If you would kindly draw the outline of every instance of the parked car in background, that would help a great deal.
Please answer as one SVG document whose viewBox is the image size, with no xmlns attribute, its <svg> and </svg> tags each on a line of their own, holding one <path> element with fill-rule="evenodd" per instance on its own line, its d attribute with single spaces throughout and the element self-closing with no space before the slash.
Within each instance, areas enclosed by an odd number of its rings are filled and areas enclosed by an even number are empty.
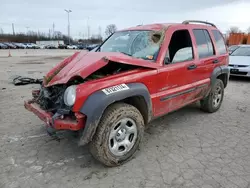
<svg viewBox="0 0 250 188">
<path fill-rule="evenodd" d="M 50 44 L 51 45 L 47 45 L 46 44 L 45 49 L 56 49 L 58 48 L 54 45 Z"/>
<path fill-rule="evenodd" d="M 236 50 L 236 49 L 240 47 L 240 45 L 233 45 L 228 47 L 229 54 L 230 54 Z"/>
<path fill-rule="evenodd" d="M 85 44 L 77 44 L 78 49 L 87 49 L 87 45 Z"/>
<path fill-rule="evenodd" d="M 67 45 L 63 44 L 59 44 L 58 47 L 60 49 L 67 49 Z"/>
<path fill-rule="evenodd" d="M 79 48 L 75 45 L 67 45 L 67 49 L 77 49 Z"/>
<path fill-rule="evenodd" d="M 0 49 L 8 49 L 8 46 L 2 43 L 0 43 Z"/>
<path fill-rule="evenodd" d="M 98 46 L 100 45 L 98 44 L 91 44 L 87 46 L 86 49 L 90 51 L 97 47 Z"/>
<path fill-rule="evenodd" d="M 14 44 L 7 42 L 2 43 L 8 46 L 8 48 L 12 49 L 16 49 L 17 48 Z"/>
<path fill-rule="evenodd" d="M 237 49 L 233 51 L 229 57 L 229 63 L 230 71 L 230 75 L 234 76 L 249 77 L 250 77 L 250 45 L 240 45 Z"/>
<path fill-rule="evenodd" d="M 32 49 L 40 49 L 40 48 L 37 44 L 33 43 L 30 43 L 30 44 L 32 47 Z"/>
<path fill-rule="evenodd" d="M 38 45 L 40 49 L 45 49 L 45 46 L 47 45 L 40 45 L 42 44 Z"/>
<path fill-rule="evenodd" d="M 32 49 L 33 47 L 33 45 L 29 43 L 23 43 L 26 47 L 28 49 Z"/>
<path fill-rule="evenodd" d="M 21 43 L 11 43 L 13 44 L 19 49 L 25 49 L 27 47 Z"/>
</svg>

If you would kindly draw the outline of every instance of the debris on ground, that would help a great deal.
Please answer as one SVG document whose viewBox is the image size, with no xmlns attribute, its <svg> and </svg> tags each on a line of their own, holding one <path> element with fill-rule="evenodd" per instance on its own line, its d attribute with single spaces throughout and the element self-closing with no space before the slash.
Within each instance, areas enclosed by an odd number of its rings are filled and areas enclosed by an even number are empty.
<svg viewBox="0 0 250 188">
<path fill-rule="evenodd" d="M 28 77 L 18 76 L 17 76 L 12 80 L 14 81 L 12 81 L 14 85 L 18 86 L 20 85 L 35 84 L 41 84 L 43 80 L 44 79 L 36 79 Z"/>
</svg>

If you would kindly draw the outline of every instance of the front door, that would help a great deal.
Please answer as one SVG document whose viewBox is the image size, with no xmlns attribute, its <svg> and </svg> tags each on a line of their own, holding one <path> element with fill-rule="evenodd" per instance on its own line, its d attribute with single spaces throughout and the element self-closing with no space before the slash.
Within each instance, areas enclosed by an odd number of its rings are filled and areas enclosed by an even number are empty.
<svg viewBox="0 0 250 188">
<path fill-rule="evenodd" d="M 193 78 L 191 77 L 194 75 L 193 72 L 197 67 L 195 63 L 193 52 L 193 47 L 192 42 L 189 31 L 185 29 L 181 30 L 172 30 L 172 36 L 169 41 L 168 50 L 166 53 L 166 60 L 163 66 L 159 70 L 157 78 L 158 91 L 157 92 L 157 99 L 155 99 L 157 104 L 155 109 L 155 115 L 159 116 L 169 112 L 177 109 L 193 101 L 195 97 L 195 88 L 192 82 Z M 168 29 L 168 34 L 170 32 Z"/>
</svg>

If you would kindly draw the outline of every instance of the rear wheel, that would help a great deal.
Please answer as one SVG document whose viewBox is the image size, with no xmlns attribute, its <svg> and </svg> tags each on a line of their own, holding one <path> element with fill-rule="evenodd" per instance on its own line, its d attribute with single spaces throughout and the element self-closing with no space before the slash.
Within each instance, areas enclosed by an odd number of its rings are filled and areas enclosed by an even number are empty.
<svg viewBox="0 0 250 188">
<path fill-rule="evenodd" d="M 143 137 L 144 129 L 144 122 L 143 118 L 138 109 L 131 105 L 123 103 L 116 103 L 107 108 L 99 124 L 93 139 L 90 145 L 90 151 L 95 158 L 107 166 L 117 166 L 122 164 L 130 160 L 137 150 L 141 141 Z"/>
<path fill-rule="evenodd" d="M 223 80 L 217 79 L 211 90 L 209 94 L 205 99 L 201 100 L 201 109 L 204 111 L 211 113 L 216 112 L 220 107 L 222 103 L 224 96 L 224 85 L 222 81 Z"/>
</svg>

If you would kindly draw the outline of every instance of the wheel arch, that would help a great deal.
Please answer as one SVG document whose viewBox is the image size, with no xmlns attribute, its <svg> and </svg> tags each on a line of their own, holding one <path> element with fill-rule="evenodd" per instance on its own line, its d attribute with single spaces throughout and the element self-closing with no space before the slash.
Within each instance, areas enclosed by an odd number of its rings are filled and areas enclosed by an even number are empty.
<svg viewBox="0 0 250 188">
<path fill-rule="evenodd" d="M 86 123 L 84 128 L 80 134 L 79 145 L 85 145 L 91 141 L 95 133 L 98 126 L 100 120 L 105 110 L 111 105 L 117 102 L 122 102 L 133 105 L 139 110 L 143 117 L 145 124 L 151 120 L 152 116 L 152 105 L 151 98 L 149 92 L 147 88 L 144 84 L 140 83 L 132 83 L 127 85 L 129 89 L 107 95 L 101 90 L 98 91 L 90 95 L 79 111 L 87 116 Z"/>
<path fill-rule="evenodd" d="M 226 65 L 222 66 L 219 66 L 214 69 L 211 76 L 211 85 L 213 86 L 216 80 L 217 79 L 223 80 L 222 81 L 223 83 L 225 88 L 226 88 L 228 83 L 230 72 L 228 66 L 224 66 Z"/>
</svg>

